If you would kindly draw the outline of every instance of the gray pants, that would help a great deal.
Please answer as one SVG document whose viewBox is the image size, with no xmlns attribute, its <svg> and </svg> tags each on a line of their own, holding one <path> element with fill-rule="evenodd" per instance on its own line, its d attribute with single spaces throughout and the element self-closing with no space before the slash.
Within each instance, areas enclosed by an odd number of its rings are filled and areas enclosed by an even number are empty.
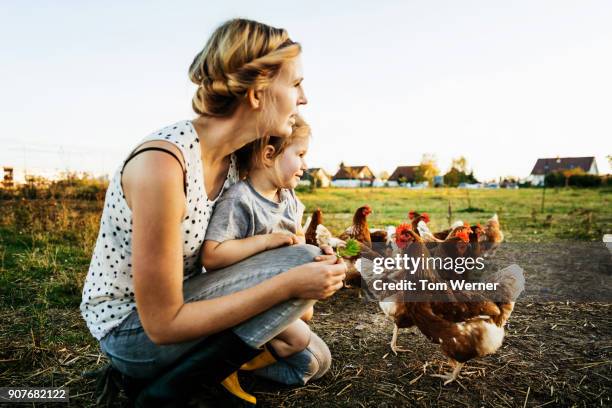
<svg viewBox="0 0 612 408">
<path fill-rule="evenodd" d="M 251 287 L 289 269 L 312 261 L 320 252 L 319 248 L 309 245 L 295 245 L 263 252 L 231 266 L 215 271 L 197 275 L 186 280 L 183 285 L 184 301 L 188 302 L 219 297 Z M 101 340 L 100 346 L 116 368 L 125 374 L 137 378 L 153 378 L 161 373 L 174 362 L 195 347 L 202 339 L 170 345 L 157 345 L 148 338 L 141 324 L 137 311 L 133 311 L 124 321 Z M 327 372 L 331 364 L 331 355 L 327 345 L 313 332 L 307 349 L 254 372 L 258 375 L 285 384 L 305 384 L 308 380 L 319 378 Z M 260 347 L 280 333 L 290 324 L 298 319 L 314 302 L 313 300 L 291 299 L 276 306 L 234 327 L 233 331 L 244 341 L 252 347 Z"/>
</svg>

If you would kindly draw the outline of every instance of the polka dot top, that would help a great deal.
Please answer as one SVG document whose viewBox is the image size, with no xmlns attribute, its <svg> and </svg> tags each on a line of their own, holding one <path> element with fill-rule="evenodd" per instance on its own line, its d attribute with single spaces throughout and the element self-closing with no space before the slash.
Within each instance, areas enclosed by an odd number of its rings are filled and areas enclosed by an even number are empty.
<svg viewBox="0 0 612 408">
<path fill-rule="evenodd" d="M 100 340 L 127 317 L 131 311 L 136 309 L 132 275 L 132 216 L 121 187 L 121 175 L 127 157 L 114 174 L 107 191 L 101 221 L 100 228 L 89 269 L 84 285 L 80 309 L 89 329 L 94 337 Z M 222 192 L 238 180 L 236 158 L 232 154 L 230 167 L 222 190 L 214 200 L 209 200 L 204 187 L 203 170 L 199 140 L 191 121 L 182 121 L 155 132 L 141 141 L 138 146 L 147 141 L 156 140 L 168 141 L 175 144 L 181 152 L 185 163 L 186 200 L 187 212 L 181 224 L 183 243 L 183 267 L 185 279 L 194 274 L 204 272 L 199 260 L 199 253 L 216 200 Z"/>
</svg>

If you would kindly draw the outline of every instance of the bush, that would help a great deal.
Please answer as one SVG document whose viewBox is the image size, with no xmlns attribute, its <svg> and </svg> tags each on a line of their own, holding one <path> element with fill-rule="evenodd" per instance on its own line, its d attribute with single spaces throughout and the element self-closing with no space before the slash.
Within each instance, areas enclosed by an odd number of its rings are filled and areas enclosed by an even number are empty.
<svg viewBox="0 0 612 408">
<path fill-rule="evenodd" d="M 547 187 L 562 187 L 567 185 L 577 187 L 598 187 L 602 185 L 603 177 L 597 175 L 585 174 L 572 174 L 566 179 L 565 175 L 561 172 L 552 172 L 545 176 L 545 183 Z M 606 178 L 606 183 L 609 183 L 608 178 Z"/>
<path fill-rule="evenodd" d="M 600 176 L 585 174 L 579 175 L 573 175 L 569 177 L 569 185 L 580 187 L 599 187 L 602 183 L 602 179 Z"/>
<path fill-rule="evenodd" d="M 87 174 L 80 175 L 68 174 L 62 179 L 50 182 L 46 180 L 37 178 L 33 178 L 27 184 L 19 185 L 13 189 L 8 189 L 0 188 L 0 199 L 25 199 L 29 200 L 38 199 L 53 199 L 57 200 L 68 199 L 73 199 L 91 201 L 103 201 L 108 185 L 108 180 L 105 178 L 94 178 Z"/>
</svg>

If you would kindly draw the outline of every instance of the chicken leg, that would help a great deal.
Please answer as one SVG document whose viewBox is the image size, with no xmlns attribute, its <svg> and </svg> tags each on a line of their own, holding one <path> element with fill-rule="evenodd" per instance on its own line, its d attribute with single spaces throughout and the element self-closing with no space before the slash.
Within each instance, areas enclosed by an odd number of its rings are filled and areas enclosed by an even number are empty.
<svg viewBox="0 0 612 408">
<path fill-rule="evenodd" d="M 443 374 L 434 374 L 430 375 L 433 377 L 437 377 L 441 378 L 445 380 L 444 385 L 446 385 L 456 380 L 460 371 L 461 371 L 462 367 L 465 363 L 461 363 L 454 360 L 450 360 L 451 365 L 454 367 L 452 372 L 447 373 Z"/>
<path fill-rule="evenodd" d="M 394 354 L 397 355 L 397 352 L 406 352 L 410 350 L 402 348 L 401 348 L 397 346 L 397 340 L 399 329 L 399 328 L 396 323 L 394 325 L 393 335 L 391 341 L 390 346 Z"/>
</svg>

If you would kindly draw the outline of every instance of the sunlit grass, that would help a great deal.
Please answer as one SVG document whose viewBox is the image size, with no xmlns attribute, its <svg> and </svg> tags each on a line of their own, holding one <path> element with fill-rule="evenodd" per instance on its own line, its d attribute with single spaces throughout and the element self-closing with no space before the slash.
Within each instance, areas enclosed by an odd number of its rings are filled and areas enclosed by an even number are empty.
<svg viewBox="0 0 612 408">
<path fill-rule="evenodd" d="M 298 195 L 306 207 L 305 217 L 316 208 L 321 208 L 324 215 L 324 223 L 337 234 L 350 225 L 353 212 L 362 205 L 368 204 L 374 209 L 368 220 L 371 227 L 381 228 L 387 225 L 396 225 L 407 220 L 407 214 L 410 210 L 425 211 L 429 213 L 432 220 L 430 225 L 433 230 L 440 230 L 449 227 L 449 203 L 451 212 L 450 222 L 460 219 L 470 223 L 484 222 L 494 213 L 498 214 L 507 239 L 515 241 L 540 241 L 561 239 L 600 240 L 603 233 L 609 233 L 612 217 L 610 189 L 546 189 L 544 212 L 541 211 L 542 189 L 522 189 L 518 190 L 500 189 L 491 190 L 435 189 L 413 190 L 398 188 L 367 188 L 363 189 L 318 189 L 314 192 L 301 191 Z"/>
</svg>

